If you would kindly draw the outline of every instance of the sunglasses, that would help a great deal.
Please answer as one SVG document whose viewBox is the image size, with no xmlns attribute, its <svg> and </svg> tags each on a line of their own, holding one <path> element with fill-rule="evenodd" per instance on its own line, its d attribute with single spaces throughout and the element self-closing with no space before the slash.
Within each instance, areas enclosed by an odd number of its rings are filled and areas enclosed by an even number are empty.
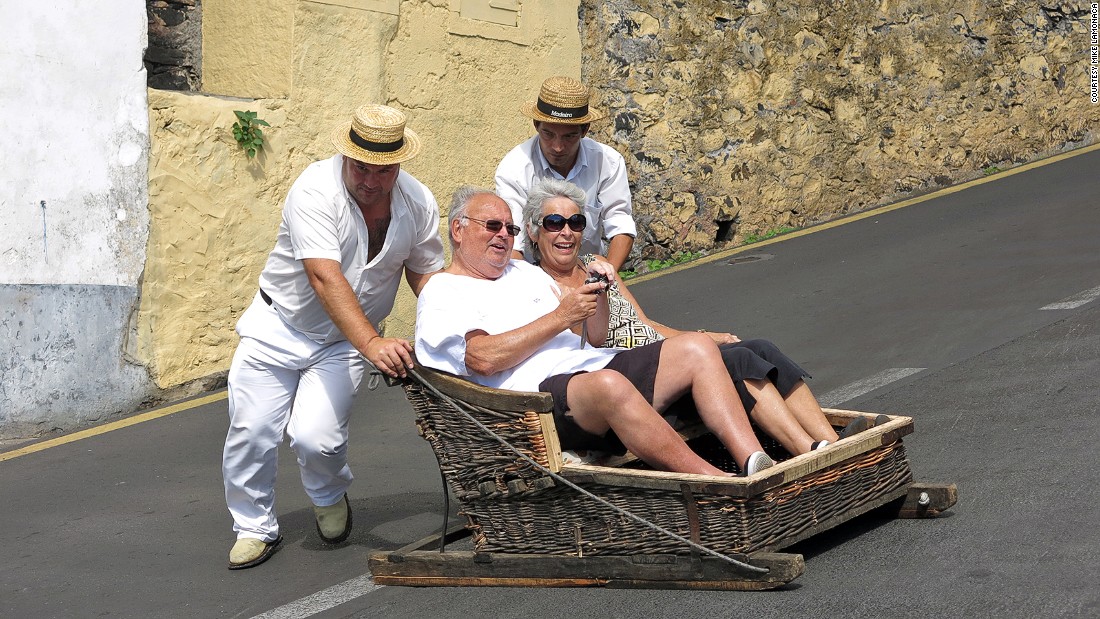
<svg viewBox="0 0 1100 619">
<path fill-rule="evenodd" d="M 514 224 L 507 224 L 499 220 L 492 219 L 488 220 L 483 220 L 465 216 L 462 218 L 474 221 L 482 225 L 487 230 L 495 234 L 499 232 L 502 228 L 506 229 L 508 234 L 513 237 L 517 236 L 521 230 L 519 226 Z"/>
<path fill-rule="evenodd" d="M 559 214 L 553 214 L 545 216 L 542 220 L 540 225 L 548 232 L 558 232 L 562 230 L 567 223 L 572 232 L 580 232 L 585 229 L 587 221 L 585 215 L 577 213 L 567 218 Z"/>
</svg>

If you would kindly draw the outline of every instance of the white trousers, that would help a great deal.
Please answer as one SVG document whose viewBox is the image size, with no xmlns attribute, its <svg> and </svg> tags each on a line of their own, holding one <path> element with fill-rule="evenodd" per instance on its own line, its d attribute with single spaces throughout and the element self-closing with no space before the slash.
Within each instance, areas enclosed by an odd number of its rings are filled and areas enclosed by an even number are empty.
<svg viewBox="0 0 1100 619">
<path fill-rule="evenodd" d="M 278 447 L 286 434 L 297 457 L 304 489 L 315 505 L 328 506 L 340 501 L 354 478 L 347 463 L 348 430 L 351 404 L 365 371 L 365 362 L 350 343 L 319 344 L 285 324 L 277 312 L 257 297 L 237 325 L 242 338 L 234 354 L 228 378 L 228 400 L 230 425 L 223 453 L 223 473 L 226 500 L 238 538 L 253 537 L 270 543 L 278 537 L 279 530 L 274 510 Z"/>
</svg>

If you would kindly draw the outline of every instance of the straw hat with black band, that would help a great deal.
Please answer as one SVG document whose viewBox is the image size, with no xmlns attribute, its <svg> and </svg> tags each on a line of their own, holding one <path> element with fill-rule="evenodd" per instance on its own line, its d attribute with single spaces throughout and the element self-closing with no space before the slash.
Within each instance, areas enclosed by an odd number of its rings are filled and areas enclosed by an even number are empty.
<svg viewBox="0 0 1100 619">
<path fill-rule="evenodd" d="M 537 101 L 528 101 L 521 106 L 521 111 L 524 115 L 537 121 L 562 124 L 586 124 L 604 118 L 604 113 L 589 108 L 590 96 L 589 89 L 580 81 L 564 76 L 554 76 L 543 81 Z"/>
<path fill-rule="evenodd" d="M 400 163 L 414 158 L 421 151 L 421 142 L 416 133 L 405 127 L 406 117 L 402 112 L 388 106 L 377 104 L 365 104 L 355 110 L 352 121 L 340 124 L 333 132 L 332 140 L 337 151 L 345 156 L 364 163 L 376 165 L 388 165 Z"/>
</svg>

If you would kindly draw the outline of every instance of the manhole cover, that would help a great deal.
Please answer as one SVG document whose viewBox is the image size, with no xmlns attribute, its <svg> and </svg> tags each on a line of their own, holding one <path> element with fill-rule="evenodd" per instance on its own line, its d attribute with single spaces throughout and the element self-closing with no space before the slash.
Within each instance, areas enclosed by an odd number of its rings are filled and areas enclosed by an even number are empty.
<svg viewBox="0 0 1100 619">
<path fill-rule="evenodd" d="M 728 264 L 733 265 L 743 264 L 769 260 L 775 257 L 773 254 L 762 253 L 760 254 L 738 255 L 728 261 Z"/>
</svg>

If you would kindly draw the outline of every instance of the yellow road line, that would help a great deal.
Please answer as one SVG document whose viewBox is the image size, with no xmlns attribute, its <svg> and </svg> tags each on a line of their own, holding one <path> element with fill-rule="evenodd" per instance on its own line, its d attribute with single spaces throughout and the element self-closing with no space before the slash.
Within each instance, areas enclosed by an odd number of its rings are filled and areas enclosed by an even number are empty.
<svg viewBox="0 0 1100 619">
<path fill-rule="evenodd" d="M 52 439 L 32 444 L 22 448 L 0 454 L 0 462 L 12 459 L 51 448 L 113 431 L 201 406 L 207 404 L 216 402 L 227 398 L 227 390 L 197 398 L 102 425 Z"/>
<path fill-rule="evenodd" d="M 1091 146 L 1067 152 L 987 176 L 899 202 L 871 209 L 768 239 L 763 241 L 726 250 L 689 262 L 627 280 L 628 286 L 700 265 L 728 258 L 734 255 L 779 242 L 822 231 L 934 199 L 942 197 L 1017 174 L 1100 149 L 1100 143 Z"/>
<path fill-rule="evenodd" d="M 704 264 L 724 259 L 736 254 L 864 219 L 971 188 L 983 184 L 1100 149 L 1100 143 L 1084 148 L 1064 153 L 951 187 L 893 204 L 875 208 L 852 215 L 748 245 L 725 250 L 694 261 L 675 266 L 628 280 L 630 285 Z M 33 444 L 12 451 L 0 453 L 0 462 L 12 459 L 61 445 L 92 437 L 222 400 L 227 397 L 227 392 L 222 392 L 198 398 L 71 434 Z"/>
</svg>

